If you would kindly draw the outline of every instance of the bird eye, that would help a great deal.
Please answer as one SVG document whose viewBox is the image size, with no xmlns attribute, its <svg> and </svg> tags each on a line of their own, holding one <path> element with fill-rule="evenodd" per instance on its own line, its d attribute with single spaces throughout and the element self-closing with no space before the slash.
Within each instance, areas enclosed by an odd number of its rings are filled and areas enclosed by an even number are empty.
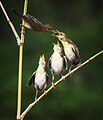
<svg viewBox="0 0 103 120">
<path fill-rule="evenodd" d="M 64 34 L 60 33 L 61 36 Z"/>
<path fill-rule="evenodd" d="M 50 26 L 48 29 L 49 30 L 53 30 Z"/>
</svg>

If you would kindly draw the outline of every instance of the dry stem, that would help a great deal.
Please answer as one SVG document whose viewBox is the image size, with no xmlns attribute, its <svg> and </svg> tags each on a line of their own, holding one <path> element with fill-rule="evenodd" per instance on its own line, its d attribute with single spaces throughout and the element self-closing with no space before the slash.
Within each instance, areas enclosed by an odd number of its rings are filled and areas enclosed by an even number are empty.
<svg viewBox="0 0 103 120">
<path fill-rule="evenodd" d="M 17 110 L 17 120 L 18 120 L 22 119 L 20 118 L 21 110 L 21 100 L 22 86 L 22 68 L 23 54 L 23 46 L 24 44 L 21 44 L 19 48 L 19 67 L 18 80 L 18 97 Z M 24 43 L 24 36 L 25 30 L 24 25 L 24 21 L 23 19 L 22 24 L 21 35 L 21 39 L 22 43 Z M 26 15 L 27 10 L 28 0 L 25 0 L 24 5 L 24 10 L 23 15 Z"/>
<path fill-rule="evenodd" d="M 80 65 L 72 70 L 68 73 L 65 75 L 60 79 L 56 82 L 53 84 L 55 85 L 53 85 L 44 92 L 40 97 L 30 104 L 29 105 L 21 115 L 21 120 L 23 120 L 25 116 L 37 102 L 39 102 L 48 92 L 54 88 L 54 86 L 56 86 L 67 77 L 82 67 L 88 63 L 99 55 L 103 53 L 103 50 L 99 52 L 98 53 L 91 57 Z"/>
</svg>

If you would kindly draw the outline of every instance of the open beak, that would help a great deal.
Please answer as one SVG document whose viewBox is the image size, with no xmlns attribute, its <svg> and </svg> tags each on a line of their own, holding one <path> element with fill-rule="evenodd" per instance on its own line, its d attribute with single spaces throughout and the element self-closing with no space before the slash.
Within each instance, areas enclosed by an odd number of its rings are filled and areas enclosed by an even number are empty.
<svg viewBox="0 0 103 120">
<path fill-rule="evenodd" d="M 56 29 L 52 35 L 53 36 L 58 36 L 59 35 L 59 31 L 57 30 Z"/>
<path fill-rule="evenodd" d="M 53 29 L 51 30 L 53 33 L 53 34 L 57 31 Z"/>
</svg>

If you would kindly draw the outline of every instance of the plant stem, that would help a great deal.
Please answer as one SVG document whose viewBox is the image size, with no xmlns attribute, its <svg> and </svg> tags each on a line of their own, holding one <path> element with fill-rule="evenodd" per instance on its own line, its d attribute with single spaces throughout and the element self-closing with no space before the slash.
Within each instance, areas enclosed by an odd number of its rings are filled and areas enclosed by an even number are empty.
<svg viewBox="0 0 103 120">
<path fill-rule="evenodd" d="M 53 85 L 49 88 L 37 99 L 33 102 L 29 104 L 27 108 L 25 110 L 21 115 L 21 120 L 23 120 L 25 116 L 37 102 L 38 102 L 50 91 L 55 87 L 53 86 L 56 86 L 66 78 L 73 73 L 85 65 L 98 56 L 103 53 L 103 50 L 101 50 L 101 51 L 91 57 L 80 65 L 72 70 L 68 73 L 65 75 L 60 79 L 56 82 L 53 84 L 55 85 Z"/>
<path fill-rule="evenodd" d="M 7 21 L 9 24 L 12 30 L 17 41 L 18 45 L 22 44 L 22 43 L 16 31 L 16 30 L 13 25 L 6 12 L 0 0 L 0 5 L 3 12 L 7 20 Z"/>
<path fill-rule="evenodd" d="M 18 80 L 18 97 L 17 110 L 17 120 L 21 120 L 20 116 L 21 112 L 21 100 L 22 86 L 22 69 L 23 55 L 23 46 L 24 44 L 21 44 L 19 48 L 19 67 Z M 22 43 L 24 43 L 24 37 L 25 29 L 23 25 L 24 25 L 24 21 L 23 19 L 22 24 L 21 35 L 21 39 Z M 24 5 L 24 10 L 23 15 L 26 15 L 27 10 L 28 0 L 25 0 Z"/>
</svg>

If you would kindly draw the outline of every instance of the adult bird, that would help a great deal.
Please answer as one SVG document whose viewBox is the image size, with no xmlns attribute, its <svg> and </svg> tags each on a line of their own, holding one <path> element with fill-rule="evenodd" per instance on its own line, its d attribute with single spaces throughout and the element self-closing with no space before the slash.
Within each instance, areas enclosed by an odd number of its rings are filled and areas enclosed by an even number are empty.
<svg viewBox="0 0 103 120">
<path fill-rule="evenodd" d="M 20 13 L 13 9 L 12 8 L 13 12 L 14 13 L 20 17 L 24 19 L 25 23 L 24 26 L 29 29 L 31 29 L 35 31 L 42 32 L 54 32 L 54 31 L 53 27 L 49 24 L 42 24 L 39 20 L 32 16 L 28 14 L 24 15 L 20 14 Z"/>
</svg>

